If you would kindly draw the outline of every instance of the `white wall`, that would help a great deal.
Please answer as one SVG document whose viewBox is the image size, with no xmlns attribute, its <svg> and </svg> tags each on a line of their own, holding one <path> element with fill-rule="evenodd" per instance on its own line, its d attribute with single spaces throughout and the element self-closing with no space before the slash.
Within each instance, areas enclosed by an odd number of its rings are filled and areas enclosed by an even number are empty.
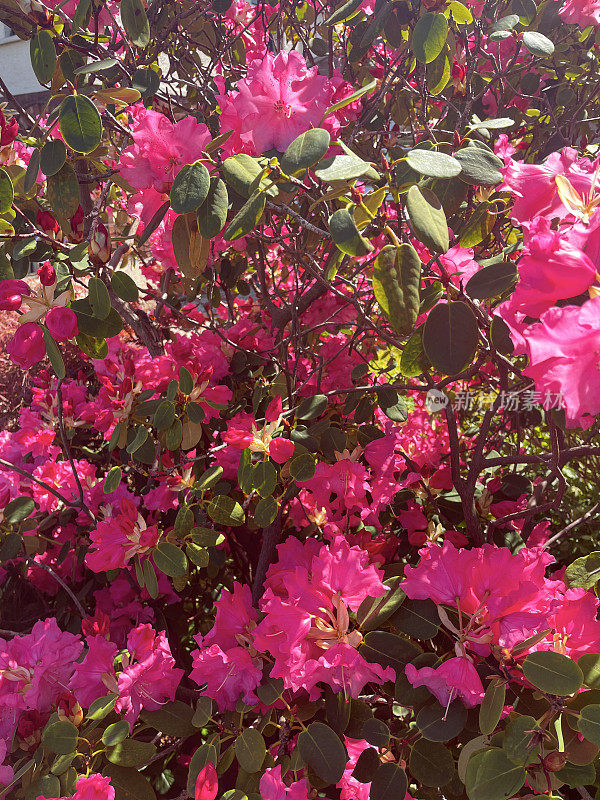
<svg viewBox="0 0 600 800">
<path fill-rule="evenodd" d="M 8 28 L 0 22 L 0 75 L 12 94 L 17 95 L 33 93 L 43 91 L 43 87 L 38 82 L 31 66 L 29 51 L 29 42 L 20 40 L 17 36 L 11 35 Z"/>
</svg>

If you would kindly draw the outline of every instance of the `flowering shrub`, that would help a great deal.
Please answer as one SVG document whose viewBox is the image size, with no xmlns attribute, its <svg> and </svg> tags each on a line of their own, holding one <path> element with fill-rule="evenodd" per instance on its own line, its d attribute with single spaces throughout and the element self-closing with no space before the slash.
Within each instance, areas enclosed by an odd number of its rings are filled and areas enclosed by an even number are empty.
<svg viewBox="0 0 600 800">
<path fill-rule="evenodd" d="M 491 800 L 598 797 L 600 753 L 599 486 L 600 426 L 600 215 L 598 135 L 598 2 L 491 0 L 301 2 L 82 0 L 65 3 L 20 0 L 0 5 L 0 19 L 30 44 L 32 67 L 50 97 L 36 118 L 6 89 L 0 116 L 0 296 L 4 427 L 0 435 L 0 796 L 19 800 L 258 800 Z"/>
</svg>

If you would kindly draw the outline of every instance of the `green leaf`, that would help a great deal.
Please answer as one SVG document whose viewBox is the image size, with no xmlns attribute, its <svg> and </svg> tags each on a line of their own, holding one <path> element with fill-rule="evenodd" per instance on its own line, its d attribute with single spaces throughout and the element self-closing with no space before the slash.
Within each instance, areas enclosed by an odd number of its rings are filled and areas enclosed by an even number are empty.
<svg viewBox="0 0 600 800">
<path fill-rule="evenodd" d="M 24 794 L 24 800 L 35 800 L 40 796 L 47 798 L 59 798 L 61 794 L 61 787 L 59 779 L 54 775 L 50 774 L 46 774 L 28 786 Z"/>
<path fill-rule="evenodd" d="M 226 241 L 234 241 L 251 232 L 258 224 L 263 214 L 266 203 L 266 192 L 256 191 L 242 207 L 224 231 L 223 238 Z"/>
<path fill-rule="evenodd" d="M 112 786 L 115 790 L 115 800 L 156 800 L 156 795 L 148 779 L 136 769 L 108 763 L 104 768 L 102 774 L 110 777 Z"/>
<path fill-rule="evenodd" d="M 222 165 L 222 172 L 224 180 L 240 195 L 243 197 L 249 198 L 252 192 L 251 187 L 263 172 L 263 169 L 257 159 L 245 154 L 237 154 L 226 159 Z"/>
<path fill-rule="evenodd" d="M 390 245 L 385 246 L 376 257 L 373 272 L 373 289 L 376 300 L 395 332 L 401 335 L 409 333 L 414 326 L 419 310 L 419 293 L 421 277 L 421 262 L 415 249 L 409 244 L 404 243 L 398 246 Z"/>
<path fill-rule="evenodd" d="M 132 439 L 127 445 L 126 450 L 129 454 L 133 454 L 142 447 L 148 437 L 148 431 L 143 425 L 138 425 L 135 430 L 135 434 Z"/>
<path fill-rule="evenodd" d="M 102 320 L 94 316 L 91 305 L 87 297 L 80 300 L 76 300 L 72 302 L 70 307 L 76 314 L 80 333 L 89 336 L 99 339 L 109 338 L 118 334 L 122 330 L 123 324 L 121 317 L 113 307 L 106 319 Z"/>
<path fill-rule="evenodd" d="M 195 491 L 205 491 L 213 487 L 219 480 L 223 472 L 223 468 L 218 465 L 214 465 L 209 468 L 198 478 L 194 484 Z"/>
<path fill-rule="evenodd" d="M 172 543 L 166 542 L 160 542 L 153 552 L 152 557 L 157 568 L 162 572 L 170 577 L 181 577 L 187 572 L 187 560 L 185 555 L 181 549 Z"/>
<path fill-rule="evenodd" d="M 190 164 L 184 165 L 174 178 L 170 194 L 171 208 L 176 214 L 184 214 L 194 211 L 200 207 L 207 197 L 210 186 L 210 176 L 206 167 L 200 160 Z"/>
<path fill-rule="evenodd" d="M 510 289 L 516 283 L 518 276 L 518 272 L 513 262 L 501 262 L 483 268 L 474 274 L 469 280 L 466 285 L 465 290 L 468 295 L 474 299 L 483 300 L 499 296 Z"/>
<path fill-rule="evenodd" d="M 178 376 L 179 382 L 179 388 L 182 393 L 186 395 L 190 395 L 193 391 L 194 387 L 194 382 L 191 373 L 183 365 L 179 370 Z"/>
<path fill-rule="evenodd" d="M 535 732 L 539 730 L 539 726 L 534 717 L 527 715 L 522 716 L 518 716 L 508 722 L 504 736 L 503 747 L 504 752 L 512 762 L 523 767 L 535 761 L 539 752 L 539 745 L 534 738 Z"/>
<path fill-rule="evenodd" d="M 328 400 L 326 395 L 319 394 L 311 397 L 304 398 L 300 403 L 296 412 L 296 418 L 299 420 L 312 420 L 322 415 L 327 408 Z"/>
<path fill-rule="evenodd" d="M 234 747 L 237 760 L 241 767 L 247 772 L 251 773 L 258 772 L 261 768 L 266 755 L 266 747 L 264 738 L 259 731 L 254 728 L 247 728 L 236 738 Z"/>
<path fill-rule="evenodd" d="M 577 728 L 582 735 L 596 746 L 600 746 L 600 704 L 590 704 L 582 709 L 580 716 L 577 722 Z"/>
<path fill-rule="evenodd" d="M 408 191 L 406 197 L 406 208 L 412 228 L 417 238 L 433 253 L 445 253 L 449 248 L 449 232 L 444 211 L 437 196 L 430 190 L 413 185 Z"/>
<path fill-rule="evenodd" d="M 102 280 L 93 276 L 89 278 L 88 286 L 89 300 L 94 316 L 101 320 L 105 320 L 111 312 L 111 302 L 107 287 Z"/>
<path fill-rule="evenodd" d="M 461 165 L 454 157 L 442 152 L 417 148 L 409 152 L 406 158 L 407 162 L 411 168 L 423 175 L 436 178 L 448 179 L 458 176 L 461 171 Z"/>
<path fill-rule="evenodd" d="M 516 794 L 523 784 L 525 779 L 525 769 L 510 761 L 503 751 L 497 748 L 490 748 L 474 754 L 469 760 L 466 771 L 465 786 L 469 800 L 506 800 Z"/>
<path fill-rule="evenodd" d="M 91 0 L 80 0 L 72 17 L 72 24 L 71 33 L 74 34 L 79 28 L 83 26 L 90 11 L 91 5 Z"/>
<path fill-rule="evenodd" d="M 408 339 L 402 351 L 399 368 L 401 374 L 406 377 L 416 377 L 423 374 L 424 366 L 426 359 L 423 348 L 422 337 L 422 327 L 419 327 Z"/>
<path fill-rule="evenodd" d="M 428 740 L 440 742 L 448 741 L 454 738 L 463 730 L 467 720 L 467 711 L 460 700 L 455 700 L 448 706 L 443 706 L 437 702 L 424 706 L 417 715 L 416 723 L 422 734 Z"/>
<path fill-rule="evenodd" d="M 469 218 L 459 229 L 460 235 L 459 243 L 461 247 L 467 248 L 474 247 L 482 242 L 490 233 L 494 225 L 495 217 L 492 212 L 494 206 L 488 202 L 480 202 L 475 207 Z"/>
<path fill-rule="evenodd" d="M 362 751 L 352 772 L 352 777 L 361 783 L 371 783 L 376 770 L 380 766 L 381 762 L 379 754 L 375 748 L 371 747 Z"/>
<path fill-rule="evenodd" d="M 433 95 L 438 95 L 445 89 L 449 82 L 452 74 L 453 59 L 454 53 L 452 49 L 446 43 L 439 55 L 427 65 L 426 70 L 427 80 L 429 92 Z"/>
<path fill-rule="evenodd" d="M 578 659 L 577 664 L 582 671 L 584 678 L 584 685 L 593 689 L 600 689 L 600 655 L 589 653 L 583 655 Z"/>
<path fill-rule="evenodd" d="M 202 695 L 198 700 L 196 705 L 196 709 L 192 718 L 192 724 L 197 728 L 204 728 L 211 718 L 213 711 L 213 703 L 212 699 Z"/>
<path fill-rule="evenodd" d="M 258 502 L 254 511 L 253 518 L 257 526 L 264 528 L 271 524 L 276 517 L 278 508 L 277 501 L 272 497 L 267 497 L 262 499 Z"/>
<path fill-rule="evenodd" d="M 11 525 L 15 525 L 29 517 L 35 511 L 35 504 L 33 498 L 26 496 L 20 496 L 15 498 L 7 504 L 3 511 L 3 515 L 4 521 Z"/>
<path fill-rule="evenodd" d="M 409 766 L 410 772 L 416 780 L 426 786 L 441 787 L 447 784 L 455 776 L 455 768 L 454 759 L 448 748 L 441 743 L 420 739 L 413 747 L 410 755 Z"/>
<path fill-rule="evenodd" d="M 50 82 L 53 76 L 55 70 L 57 58 L 53 39 L 47 30 L 40 30 L 30 41 L 30 55 L 32 67 L 36 77 L 40 84 L 45 84 Z"/>
<path fill-rule="evenodd" d="M 142 564 L 142 570 L 143 584 L 152 599 L 157 599 L 159 592 L 158 580 L 157 578 L 155 569 L 150 559 L 145 559 Z"/>
<path fill-rule="evenodd" d="M 554 53 L 555 47 L 551 40 L 541 33 L 537 31 L 525 31 L 523 35 L 522 41 L 527 50 L 537 57 L 549 57 Z"/>
<path fill-rule="evenodd" d="M 370 800 L 389 800 L 392 798 L 404 798 L 406 794 L 408 786 L 407 776 L 400 766 L 394 763 L 388 762 L 378 767 L 373 776 L 371 784 L 369 796 Z"/>
<path fill-rule="evenodd" d="M 440 625 L 440 620 L 436 605 L 430 599 L 405 599 L 391 619 L 392 626 L 403 633 L 413 638 L 427 640 L 433 638 L 438 632 Z"/>
<path fill-rule="evenodd" d="M 362 727 L 361 734 L 362 738 L 372 745 L 380 748 L 387 747 L 390 737 L 390 731 L 387 725 L 381 720 L 373 717 L 365 721 Z"/>
<path fill-rule="evenodd" d="M 140 0 L 121 0 L 120 11 L 121 21 L 126 32 L 131 41 L 136 47 L 144 48 L 150 43 L 150 28 L 144 5 Z"/>
<path fill-rule="evenodd" d="M 600 579 L 600 551 L 594 551 L 577 559 L 568 565 L 565 574 L 566 581 L 569 587 L 573 588 L 575 587 L 587 590 L 591 589 Z"/>
<path fill-rule="evenodd" d="M 380 597 L 376 598 L 368 596 L 363 600 L 357 611 L 357 621 L 362 633 L 374 630 L 382 625 L 400 606 L 406 597 L 403 591 L 399 588 L 403 578 L 397 577 L 385 581 L 386 593 Z"/>
<path fill-rule="evenodd" d="M 139 291 L 137 286 L 131 277 L 124 270 L 116 270 L 111 277 L 111 286 L 116 296 L 125 301 L 130 303 L 138 301 L 139 296 Z"/>
<path fill-rule="evenodd" d="M 583 673 L 577 664 L 567 656 L 551 651 L 539 651 L 528 655 L 523 663 L 523 671 L 528 681 L 543 692 L 554 695 L 563 696 L 575 694 L 583 684 Z"/>
<path fill-rule="evenodd" d="M 440 13 L 433 13 L 429 12 L 422 15 L 417 22 L 412 33 L 411 48 L 416 58 L 423 63 L 430 63 L 442 52 L 448 36 L 448 23 L 446 17 Z"/>
<path fill-rule="evenodd" d="M 229 199 L 226 184 L 217 175 L 210 178 L 210 187 L 206 199 L 197 211 L 197 222 L 200 235 L 208 239 L 213 237 L 220 233 L 226 222 L 228 210 Z"/>
<path fill-rule="evenodd" d="M 326 26 L 334 25 L 345 21 L 354 15 L 360 7 L 362 0 L 348 0 L 348 2 L 344 3 L 341 7 L 331 14 L 323 23 Z"/>
<path fill-rule="evenodd" d="M 3 536 L 2 540 L 0 543 L 0 563 L 3 563 L 17 557 L 17 556 L 21 551 L 23 544 L 23 538 L 18 532 L 9 532 Z"/>
<path fill-rule="evenodd" d="M 312 722 L 298 737 L 297 745 L 303 759 L 322 780 L 329 784 L 335 784 L 339 782 L 344 772 L 348 758 L 347 752 L 343 743 L 330 727 L 320 722 Z"/>
<path fill-rule="evenodd" d="M 301 453 L 290 460 L 288 464 L 288 468 L 290 475 L 295 482 L 300 482 L 308 480 L 314 476 L 316 468 L 316 463 L 314 457 L 309 453 Z"/>
<path fill-rule="evenodd" d="M 42 326 L 43 337 L 46 347 L 46 352 L 56 376 L 60 379 L 66 378 L 66 371 L 64 361 L 59 347 L 50 333 L 45 326 Z"/>
<path fill-rule="evenodd" d="M 476 145 L 469 145 L 455 152 L 454 157 L 460 163 L 462 170 L 459 178 L 470 185 L 491 186 L 499 184 L 503 179 L 501 170 L 505 164 L 492 152 Z"/>
<path fill-rule="evenodd" d="M 205 743 L 199 747 L 194 753 L 191 759 L 188 772 L 187 791 L 191 797 L 195 797 L 195 785 L 198 774 L 209 762 L 216 766 L 218 759 L 217 749 L 213 744 Z"/>
<path fill-rule="evenodd" d="M 330 144 L 330 135 L 327 130 L 320 128 L 313 128 L 303 133 L 294 140 L 288 147 L 280 160 L 282 170 L 289 175 L 298 175 L 321 160 L 329 148 Z"/>
<path fill-rule="evenodd" d="M 405 666 L 421 653 L 420 648 L 412 642 L 391 633 L 379 631 L 372 631 L 367 633 L 360 647 L 360 653 L 367 661 L 378 663 L 384 668 L 391 667 L 398 673 L 404 671 Z"/>
<path fill-rule="evenodd" d="M 567 763 L 565 767 L 554 774 L 559 781 L 572 788 L 576 788 L 580 786 L 591 786 L 595 784 L 596 780 L 596 770 L 594 764 L 578 765 Z"/>
<path fill-rule="evenodd" d="M 326 109 L 321 119 L 320 124 L 331 114 L 351 104 L 364 95 L 373 91 L 377 86 L 377 81 L 374 79 L 354 92 Z"/>
<path fill-rule="evenodd" d="M 83 95 L 69 95 L 62 102 L 59 112 L 59 127 L 64 140 L 69 147 L 78 153 L 87 154 L 96 149 L 100 143 L 102 135 L 102 122 L 99 114 L 93 102 L 87 97 Z"/>
<path fill-rule="evenodd" d="M 371 165 L 356 155 L 338 154 L 324 160 L 314 170 L 315 174 L 319 179 L 329 183 L 345 180 L 352 180 L 365 175 L 372 170 Z"/>
<path fill-rule="evenodd" d="M 5 214 L 11 209 L 14 198 L 14 190 L 11 178 L 6 170 L 0 167 L 0 214 Z"/>
<path fill-rule="evenodd" d="M 172 402 L 165 400 L 160 403 L 153 417 L 153 426 L 159 431 L 168 429 L 173 423 L 175 419 L 175 408 Z"/>
<path fill-rule="evenodd" d="M 47 179 L 47 198 L 52 208 L 59 220 L 67 220 L 74 215 L 79 207 L 80 201 L 80 195 L 79 184 L 73 168 L 69 163 L 65 163 L 59 172 Z"/>
<path fill-rule="evenodd" d="M 41 149 L 39 157 L 39 167 L 46 176 L 50 176 L 55 174 L 61 169 L 65 162 L 67 157 L 67 152 L 66 147 L 63 141 L 59 139 L 55 139 L 47 142 Z"/>
<path fill-rule="evenodd" d="M 170 207 L 170 202 L 168 199 L 160 206 L 144 229 L 139 241 L 139 245 L 140 247 L 147 242 L 151 235 L 155 232 L 165 216 Z"/>
<path fill-rule="evenodd" d="M 106 717 L 113 709 L 117 699 L 117 694 L 110 694 L 110 695 L 96 699 L 90 705 L 87 712 L 86 717 L 89 720 L 93 720 L 98 721 Z"/>
<path fill-rule="evenodd" d="M 193 709 L 186 703 L 178 700 L 165 703 L 160 709 L 151 711 L 147 710 L 142 711 L 141 716 L 142 720 L 157 730 L 169 736 L 180 738 L 186 737 L 192 735 L 196 730 L 196 726 L 192 721 L 194 714 Z"/>
<path fill-rule="evenodd" d="M 210 502 L 207 509 L 207 512 L 211 519 L 218 524 L 229 526 L 239 526 L 243 524 L 245 519 L 244 511 L 238 502 L 227 495 L 216 495 Z"/>
<path fill-rule="evenodd" d="M 66 720 L 58 720 L 60 721 L 51 722 L 43 729 L 41 740 L 44 747 L 54 753 L 62 755 L 71 753 L 76 750 L 78 737 L 78 731 L 75 725 Z"/>
<path fill-rule="evenodd" d="M 133 739 L 127 738 L 120 743 L 108 749 L 106 753 L 106 757 L 111 763 L 120 765 L 124 767 L 140 767 L 147 764 L 153 757 L 156 753 L 156 746 L 149 742 L 138 741 Z"/>
<path fill-rule="evenodd" d="M 358 257 L 366 255 L 374 249 L 371 243 L 361 235 L 355 223 L 353 214 L 350 209 L 353 209 L 353 205 L 348 208 L 339 209 L 330 216 L 329 221 L 329 230 L 333 241 L 341 252 L 351 256 Z"/>
<path fill-rule="evenodd" d="M 423 347 L 428 359 L 436 370 L 446 375 L 456 375 L 463 371 L 472 362 L 477 348 L 479 333 L 477 321 L 473 312 L 467 304 L 461 301 L 450 303 L 440 303 L 432 309 L 423 328 Z"/>
<path fill-rule="evenodd" d="M 493 733 L 500 719 L 505 702 L 506 688 L 505 684 L 501 679 L 493 678 L 489 683 L 479 710 L 479 728 L 482 734 L 488 735 Z"/>
<path fill-rule="evenodd" d="M 103 485 L 103 494 L 109 494 L 116 491 L 121 481 L 122 475 L 122 470 L 120 466 L 115 466 L 110 469 L 105 478 Z"/>
<path fill-rule="evenodd" d="M 119 721 L 109 725 L 103 733 L 102 738 L 103 743 L 108 746 L 113 746 L 123 741 L 129 734 L 129 723 L 125 720 L 119 720 Z"/>
<path fill-rule="evenodd" d="M 31 153 L 29 162 L 26 171 L 23 185 L 25 194 L 29 193 L 36 183 L 40 166 L 40 149 L 34 148 Z M 0 175 L 0 213 L 6 213 L 2 209 L 3 202 L 2 197 L 2 178 Z"/>
</svg>

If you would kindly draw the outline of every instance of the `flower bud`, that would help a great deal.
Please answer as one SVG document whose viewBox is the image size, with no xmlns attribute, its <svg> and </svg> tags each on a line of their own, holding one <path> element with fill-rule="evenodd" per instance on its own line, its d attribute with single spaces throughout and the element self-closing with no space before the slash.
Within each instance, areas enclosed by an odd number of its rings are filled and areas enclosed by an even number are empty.
<svg viewBox="0 0 600 800">
<path fill-rule="evenodd" d="M 21 306 L 23 295 L 29 295 L 30 291 L 29 286 L 22 280 L 11 278 L 0 280 L 0 310 L 5 311 L 13 311 L 18 310 Z"/>
<path fill-rule="evenodd" d="M 69 692 L 64 692 L 56 699 L 56 706 L 59 719 L 68 721 L 78 727 L 83 720 L 83 711 L 80 705 L 75 698 L 74 695 Z"/>
<path fill-rule="evenodd" d="M 11 144 L 17 137 L 19 128 L 18 121 L 14 118 L 7 120 L 0 109 L 0 146 L 5 146 Z"/>
<path fill-rule="evenodd" d="M 110 236 L 107 228 L 103 223 L 99 223 L 89 243 L 89 257 L 93 264 L 104 264 L 108 262 L 110 258 L 111 252 Z"/>
<path fill-rule="evenodd" d="M 45 261 L 42 265 L 37 271 L 40 281 L 43 286 L 52 286 L 56 281 L 56 273 L 54 268 L 50 261 Z"/>
<path fill-rule="evenodd" d="M 543 764 L 544 769 L 549 772 L 556 772 L 564 768 L 567 761 L 566 753 L 561 753 L 557 751 L 553 751 L 544 757 Z"/>
<path fill-rule="evenodd" d="M 55 340 L 60 341 L 66 341 L 75 337 L 78 333 L 78 328 L 76 315 L 71 309 L 66 307 L 57 306 L 50 309 L 47 314 L 45 321 L 49 331 Z"/>
</svg>

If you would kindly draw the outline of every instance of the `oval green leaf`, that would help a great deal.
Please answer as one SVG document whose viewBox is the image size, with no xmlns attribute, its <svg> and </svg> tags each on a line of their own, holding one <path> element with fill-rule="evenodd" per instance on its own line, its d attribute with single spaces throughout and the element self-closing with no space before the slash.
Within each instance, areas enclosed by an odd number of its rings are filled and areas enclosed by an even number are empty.
<svg viewBox="0 0 600 800">
<path fill-rule="evenodd" d="M 423 329 L 423 347 L 428 359 L 436 370 L 446 375 L 456 375 L 463 371 L 473 360 L 477 348 L 479 333 L 477 321 L 473 312 L 467 304 L 461 301 L 450 303 L 440 303 L 431 310 Z"/>
<path fill-rule="evenodd" d="M 87 154 L 93 151 L 100 143 L 102 135 L 102 122 L 99 114 L 93 102 L 87 97 L 83 95 L 70 95 L 62 101 L 59 113 L 59 127 L 65 143 L 73 150 L 78 153 Z"/>
</svg>

